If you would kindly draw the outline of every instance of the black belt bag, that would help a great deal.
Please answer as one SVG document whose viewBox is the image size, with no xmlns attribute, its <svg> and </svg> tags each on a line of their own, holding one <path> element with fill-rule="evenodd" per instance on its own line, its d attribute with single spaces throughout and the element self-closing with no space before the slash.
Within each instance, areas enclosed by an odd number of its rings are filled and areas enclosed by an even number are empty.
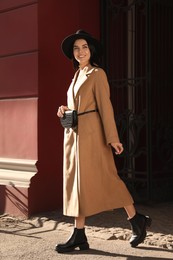
<svg viewBox="0 0 173 260">
<path fill-rule="evenodd" d="M 75 128 L 77 126 L 78 122 L 78 116 L 79 116 L 89 113 L 94 112 L 98 112 L 97 108 L 96 110 L 91 110 L 84 112 L 78 113 L 76 112 L 78 111 L 74 110 L 65 111 L 64 116 L 60 118 L 61 125 L 65 128 Z"/>
</svg>

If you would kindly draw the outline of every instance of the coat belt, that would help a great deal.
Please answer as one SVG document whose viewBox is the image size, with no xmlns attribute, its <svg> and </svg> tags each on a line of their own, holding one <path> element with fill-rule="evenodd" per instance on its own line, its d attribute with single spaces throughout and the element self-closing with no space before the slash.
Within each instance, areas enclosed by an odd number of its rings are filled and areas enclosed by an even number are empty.
<svg viewBox="0 0 173 260">
<path fill-rule="evenodd" d="M 88 113 L 97 112 L 98 112 L 98 109 L 94 109 L 96 110 L 91 110 L 83 112 L 77 114 L 78 116 L 83 115 Z"/>
</svg>

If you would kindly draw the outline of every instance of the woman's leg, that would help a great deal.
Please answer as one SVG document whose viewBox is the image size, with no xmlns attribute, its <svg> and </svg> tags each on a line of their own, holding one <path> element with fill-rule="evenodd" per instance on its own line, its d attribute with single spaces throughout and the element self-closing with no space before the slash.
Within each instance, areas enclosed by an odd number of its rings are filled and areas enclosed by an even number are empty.
<svg viewBox="0 0 173 260">
<path fill-rule="evenodd" d="M 75 219 L 75 228 L 80 229 L 84 228 L 85 222 L 85 217 L 81 216 L 77 217 Z"/>
<path fill-rule="evenodd" d="M 135 216 L 136 212 L 136 210 L 133 204 L 130 205 L 125 207 L 124 208 L 127 214 L 129 219 L 133 218 Z"/>
</svg>

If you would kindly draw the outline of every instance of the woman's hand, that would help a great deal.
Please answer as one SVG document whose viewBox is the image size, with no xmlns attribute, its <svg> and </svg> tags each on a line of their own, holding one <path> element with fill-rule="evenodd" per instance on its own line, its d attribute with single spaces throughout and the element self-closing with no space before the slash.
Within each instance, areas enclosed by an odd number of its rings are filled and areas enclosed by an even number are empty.
<svg viewBox="0 0 173 260">
<path fill-rule="evenodd" d="M 66 106 L 61 105 L 58 109 L 57 114 L 58 117 L 63 117 L 65 111 L 69 110 L 70 109 Z"/>
<path fill-rule="evenodd" d="M 121 154 L 122 153 L 124 149 L 122 143 L 111 143 L 111 145 L 115 150 L 115 154 Z"/>
</svg>

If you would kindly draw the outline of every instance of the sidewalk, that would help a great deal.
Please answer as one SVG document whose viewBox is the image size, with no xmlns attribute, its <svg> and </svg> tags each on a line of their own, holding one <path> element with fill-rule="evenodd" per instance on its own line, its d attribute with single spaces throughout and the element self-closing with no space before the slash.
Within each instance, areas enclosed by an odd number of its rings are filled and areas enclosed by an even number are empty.
<svg viewBox="0 0 173 260">
<path fill-rule="evenodd" d="M 137 206 L 137 210 L 142 213 L 146 213 L 152 217 L 153 223 L 148 233 L 146 240 L 136 248 L 131 248 L 128 241 L 131 233 L 128 221 L 126 219 L 126 215 L 123 209 L 112 211 L 102 213 L 87 219 L 86 228 L 86 232 L 90 246 L 90 250 L 86 251 L 77 251 L 66 254 L 58 254 L 54 249 L 56 243 L 66 242 L 73 228 L 72 220 L 71 218 L 63 217 L 61 211 L 42 214 L 34 217 L 32 219 L 26 220 L 14 218 L 6 215 L 0 217 L 0 259 L 9 260 L 29 259 L 36 260 L 72 259 L 108 259 L 115 258 L 119 260 L 123 259 L 134 260 L 146 259 L 150 260 L 173 259 L 173 203 L 165 203 L 149 206 Z"/>
</svg>

